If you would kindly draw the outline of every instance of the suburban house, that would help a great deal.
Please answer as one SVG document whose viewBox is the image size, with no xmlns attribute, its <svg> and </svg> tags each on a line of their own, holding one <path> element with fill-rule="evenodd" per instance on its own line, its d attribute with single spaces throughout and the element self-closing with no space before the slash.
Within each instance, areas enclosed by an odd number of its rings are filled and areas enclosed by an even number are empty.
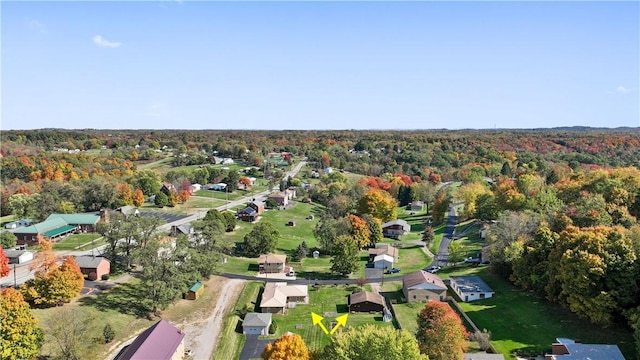
<svg viewBox="0 0 640 360">
<path fill-rule="evenodd" d="M 348 304 L 349 312 L 382 312 L 385 307 L 385 300 L 383 296 L 378 293 L 363 291 L 362 292 L 354 293 L 349 296 L 348 300 Z"/>
<path fill-rule="evenodd" d="M 379 255 L 387 255 L 392 256 L 395 262 L 397 262 L 399 257 L 399 252 L 397 248 L 385 243 L 377 243 L 375 247 L 368 249 L 369 255 L 369 262 L 373 262 L 375 257 Z"/>
<path fill-rule="evenodd" d="M 217 183 L 209 186 L 209 190 L 220 191 L 225 191 L 227 187 L 227 184 L 225 183 Z"/>
<path fill-rule="evenodd" d="M 202 185 L 197 183 L 190 185 L 190 191 L 193 193 L 202 189 Z"/>
<path fill-rule="evenodd" d="M 295 186 L 291 186 L 293 187 L 290 187 L 285 190 L 285 194 L 287 195 L 289 200 L 293 200 L 296 196 L 297 192 L 297 188 Z"/>
<path fill-rule="evenodd" d="M 143 332 L 118 356 L 116 360 L 179 360 L 184 358 L 184 340 L 185 334 L 177 328 L 165 320 L 161 320 Z"/>
<path fill-rule="evenodd" d="M 75 256 L 76 262 L 80 268 L 82 274 L 87 276 L 89 280 L 94 280 L 101 279 L 102 275 L 109 274 L 110 272 L 110 261 L 103 257 L 96 257 L 86 255 L 88 256 Z"/>
<path fill-rule="evenodd" d="M 5 254 L 9 261 L 9 264 L 21 264 L 33 260 L 34 255 L 33 252 L 28 251 L 24 250 L 10 249 L 4 250 Z"/>
<path fill-rule="evenodd" d="M 5 224 L 5 229 L 15 229 L 21 227 L 28 226 L 32 224 L 32 219 L 23 219 L 15 221 Z"/>
<path fill-rule="evenodd" d="M 432 300 L 437 301 L 444 301 L 446 294 L 447 288 L 443 281 L 436 275 L 423 270 L 417 271 L 404 275 L 402 279 L 404 297 L 410 302 L 419 301 L 428 301 Z"/>
<path fill-rule="evenodd" d="M 174 185 L 170 183 L 165 183 L 161 186 L 160 191 L 164 193 L 169 197 L 172 192 L 176 192 L 177 191 Z"/>
<path fill-rule="evenodd" d="M 407 209 L 411 211 L 422 211 L 424 208 L 424 202 L 420 201 L 414 201 L 407 205 Z"/>
<path fill-rule="evenodd" d="M 279 207 L 280 206 L 286 206 L 288 205 L 289 197 L 283 192 L 279 193 L 277 193 L 269 195 L 268 199 L 273 201 L 277 203 Z"/>
<path fill-rule="evenodd" d="M 399 220 L 394 220 L 382 224 L 383 235 L 386 237 L 397 239 L 402 235 L 408 234 L 410 231 L 410 226 L 405 220 L 397 219 Z"/>
<path fill-rule="evenodd" d="M 185 299 L 190 300 L 197 300 L 197 299 L 204 291 L 204 285 L 201 281 L 197 281 L 190 287 L 185 295 Z"/>
<path fill-rule="evenodd" d="M 243 330 L 243 334 L 258 335 L 268 335 L 268 330 L 271 325 L 272 321 L 272 313 L 247 313 L 242 323 Z"/>
<path fill-rule="evenodd" d="M 253 222 L 257 220 L 260 214 L 264 213 L 264 202 L 255 201 L 250 203 L 245 208 L 237 210 L 237 217 L 244 221 Z"/>
<path fill-rule="evenodd" d="M 464 360 L 505 360 L 503 354 L 478 353 L 465 353 L 464 356 Z"/>
<path fill-rule="evenodd" d="M 286 255 L 280 254 L 267 254 L 265 255 L 261 255 L 258 260 L 259 268 L 259 273 L 284 273 L 285 269 Z"/>
<path fill-rule="evenodd" d="M 295 306 L 295 304 L 307 304 L 309 299 L 308 296 L 308 287 L 304 285 L 289 285 L 284 282 L 267 282 L 263 293 L 260 305 L 263 313 L 284 314 L 286 308 Z"/>
<path fill-rule="evenodd" d="M 394 260 L 393 256 L 385 254 L 381 254 L 374 257 L 373 262 L 373 267 L 377 269 L 389 269 L 393 268 Z"/>
<path fill-rule="evenodd" d="M 624 360 L 624 357 L 617 345 L 595 344 L 584 344 L 572 339 L 564 338 L 556 338 L 557 342 L 552 344 L 552 354 L 545 354 L 545 360 L 581 359 L 600 360 Z"/>
<path fill-rule="evenodd" d="M 479 276 L 451 276 L 449 285 L 453 291 L 457 294 L 462 301 L 467 302 L 482 299 L 491 298 L 495 293 Z"/>
<path fill-rule="evenodd" d="M 53 240 L 77 231 L 90 232 L 94 232 L 96 225 L 100 219 L 99 215 L 95 213 L 89 213 L 87 214 L 52 214 L 43 222 L 25 227 L 18 228 L 12 232 L 17 236 L 17 244 L 21 245 L 25 244 L 30 245 L 36 245 L 38 236 Z"/>
</svg>

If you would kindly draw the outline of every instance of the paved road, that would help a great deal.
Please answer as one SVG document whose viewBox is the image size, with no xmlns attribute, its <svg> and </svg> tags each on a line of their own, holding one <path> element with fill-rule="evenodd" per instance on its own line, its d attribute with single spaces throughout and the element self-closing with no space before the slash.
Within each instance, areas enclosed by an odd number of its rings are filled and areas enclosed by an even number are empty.
<svg viewBox="0 0 640 360">
<path fill-rule="evenodd" d="M 312 285 L 317 284 L 322 285 L 345 284 L 356 284 L 359 279 L 338 279 L 322 280 L 298 278 L 294 279 L 280 278 L 269 278 L 245 275 L 228 273 L 223 273 L 218 275 L 230 279 L 237 279 L 253 281 L 278 282 L 286 282 L 290 284 L 303 285 Z M 384 281 L 390 282 L 395 281 L 402 281 L 402 275 L 393 276 L 385 277 Z M 379 278 L 366 279 L 366 283 L 377 283 L 383 280 Z"/>
<path fill-rule="evenodd" d="M 433 263 L 443 267 L 447 266 L 448 262 L 449 250 L 449 245 L 453 238 L 455 227 L 457 221 L 457 217 L 455 212 L 455 208 L 452 203 L 449 209 L 449 213 L 445 230 L 438 252 L 436 260 Z"/>
</svg>

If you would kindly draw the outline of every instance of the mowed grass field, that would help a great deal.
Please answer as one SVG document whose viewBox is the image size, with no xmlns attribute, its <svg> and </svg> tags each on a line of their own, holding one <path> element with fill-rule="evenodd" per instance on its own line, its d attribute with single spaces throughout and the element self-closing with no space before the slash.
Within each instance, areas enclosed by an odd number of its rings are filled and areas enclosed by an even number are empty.
<svg viewBox="0 0 640 360">
<path fill-rule="evenodd" d="M 72 250 L 78 248 L 78 249 L 86 247 L 89 248 L 91 247 L 92 243 L 97 246 L 104 244 L 104 242 L 96 241 L 102 235 L 95 233 L 89 233 L 85 234 L 74 234 L 70 235 L 63 239 L 54 243 L 53 246 L 53 250 Z"/>
<path fill-rule="evenodd" d="M 514 354 L 525 356 L 534 356 L 549 350 L 556 338 L 563 337 L 578 339 L 585 343 L 608 344 L 617 344 L 627 359 L 636 359 L 636 355 L 631 331 L 624 326 L 614 326 L 604 329 L 579 318 L 567 310 L 513 286 L 486 266 L 476 267 L 466 265 L 444 269 L 438 273 L 444 280 L 453 275 L 479 275 L 496 293 L 494 298 L 466 303 L 458 301 L 461 307 L 480 329 L 486 329 L 491 332 L 491 340 L 495 348 L 507 358 L 513 358 Z M 398 304 L 394 306 L 398 322 L 403 329 L 414 332 L 417 326 L 415 318 L 425 304 Z M 401 290 L 395 294 L 391 293 L 387 296 L 402 297 Z"/>
</svg>

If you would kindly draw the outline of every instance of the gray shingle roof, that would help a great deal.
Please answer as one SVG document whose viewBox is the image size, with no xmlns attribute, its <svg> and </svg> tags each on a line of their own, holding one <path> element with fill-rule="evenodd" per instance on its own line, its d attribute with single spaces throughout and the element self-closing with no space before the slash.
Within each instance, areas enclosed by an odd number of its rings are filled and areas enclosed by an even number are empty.
<svg viewBox="0 0 640 360">
<path fill-rule="evenodd" d="M 461 292 L 465 293 L 470 292 L 483 292 L 485 293 L 490 292 L 494 292 L 480 277 L 476 276 L 450 276 L 451 281 L 455 281 L 457 285 Z"/>
<path fill-rule="evenodd" d="M 242 323 L 243 327 L 246 326 L 259 327 L 270 326 L 272 319 L 272 313 L 247 313 Z"/>
<path fill-rule="evenodd" d="M 76 263 L 77 263 L 80 268 L 97 268 L 102 261 L 110 261 L 102 257 L 84 256 L 75 256 Z"/>
</svg>

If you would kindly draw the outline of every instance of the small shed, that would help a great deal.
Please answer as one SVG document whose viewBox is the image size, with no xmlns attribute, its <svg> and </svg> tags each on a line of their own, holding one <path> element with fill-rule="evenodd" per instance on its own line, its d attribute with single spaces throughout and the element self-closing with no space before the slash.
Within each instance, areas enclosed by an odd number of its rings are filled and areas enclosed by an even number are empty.
<svg viewBox="0 0 640 360">
<path fill-rule="evenodd" d="M 204 286 L 202 282 L 198 281 L 191 286 L 185 295 L 185 299 L 190 300 L 195 300 L 202 294 L 204 290 Z"/>
<path fill-rule="evenodd" d="M 271 325 L 272 321 L 272 313 L 247 313 L 242 323 L 243 330 L 243 334 L 268 335 L 268 330 Z"/>
<path fill-rule="evenodd" d="M 315 259 L 319 258 L 320 252 L 318 250 L 314 250 L 312 254 Z"/>
<path fill-rule="evenodd" d="M 5 254 L 9 260 L 9 264 L 21 264 L 32 260 L 34 256 L 32 252 L 24 250 L 5 250 Z"/>
</svg>

